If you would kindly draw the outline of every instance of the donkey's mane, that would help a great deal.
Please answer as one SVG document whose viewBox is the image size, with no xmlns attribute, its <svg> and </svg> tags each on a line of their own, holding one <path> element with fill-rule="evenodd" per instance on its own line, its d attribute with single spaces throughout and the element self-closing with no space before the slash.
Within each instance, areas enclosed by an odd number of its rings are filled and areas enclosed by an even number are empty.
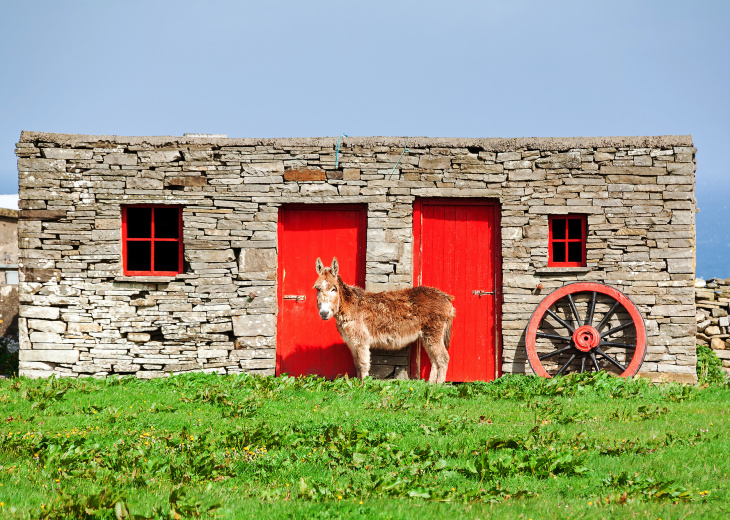
<svg viewBox="0 0 730 520">
<path fill-rule="evenodd" d="M 355 304 L 362 299 L 366 292 L 365 290 L 355 285 L 349 285 L 345 283 L 339 275 L 337 277 L 337 282 L 340 290 L 341 306 L 342 308 L 342 303 L 345 303 L 345 307 Z M 344 309 L 340 308 L 340 313 L 342 313 Z"/>
<path fill-rule="evenodd" d="M 349 285 L 344 282 L 342 278 L 338 274 L 337 280 L 339 287 L 343 294 L 347 294 L 347 299 L 349 300 L 353 297 L 360 296 L 364 295 L 366 291 L 362 288 L 355 285 Z"/>
</svg>

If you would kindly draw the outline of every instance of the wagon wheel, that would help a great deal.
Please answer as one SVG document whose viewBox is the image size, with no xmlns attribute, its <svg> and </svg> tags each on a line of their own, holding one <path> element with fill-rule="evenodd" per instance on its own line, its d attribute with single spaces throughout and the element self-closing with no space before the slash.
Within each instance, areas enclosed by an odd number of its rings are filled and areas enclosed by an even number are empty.
<svg viewBox="0 0 730 520">
<path fill-rule="evenodd" d="M 634 376 L 642 364 L 646 348 L 646 328 L 640 312 L 630 299 L 617 289 L 600 283 L 583 282 L 565 285 L 546 296 L 533 313 L 527 328 L 525 343 L 530 365 L 536 374 L 548 378 L 565 373 L 606 370 L 624 377 Z"/>
</svg>

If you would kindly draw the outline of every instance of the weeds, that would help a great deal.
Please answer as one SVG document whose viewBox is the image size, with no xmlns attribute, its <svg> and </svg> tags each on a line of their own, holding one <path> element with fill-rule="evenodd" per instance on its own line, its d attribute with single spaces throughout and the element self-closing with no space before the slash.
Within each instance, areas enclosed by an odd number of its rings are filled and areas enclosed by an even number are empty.
<svg viewBox="0 0 730 520">
<path fill-rule="evenodd" d="M 637 408 L 631 407 L 623 407 L 614 411 L 609 415 L 609 419 L 616 420 L 622 422 L 634 422 L 655 419 L 668 413 L 668 408 L 649 404 L 651 405 L 642 405 Z"/>
<path fill-rule="evenodd" d="M 636 473 L 630 475 L 625 470 L 616 475 L 611 474 L 603 480 L 603 485 L 624 492 L 616 499 L 614 495 L 614 502 L 623 502 L 635 498 L 650 500 L 676 502 L 681 501 L 704 500 L 710 493 L 690 489 L 677 483 L 676 480 L 669 480 L 658 477 L 643 475 Z"/>
<path fill-rule="evenodd" d="M 86 495 L 73 495 L 61 489 L 58 494 L 50 504 L 42 504 L 33 516 L 39 519 L 51 520 L 71 518 L 84 519 L 93 519 L 113 515 L 118 519 L 131 518 L 130 512 L 124 500 L 126 496 L 125 492 L 113 491 L 104 488 L 96 492 Z"/>
<path fill-rule="evenodd" d="M 136 520 L 197 518 L 210 515 L 220 508 L 221 504 L 217 502 L 206 504 L 192 496 L 187 488 L 180 486 L 176 486 L 170 492 L 167 507 L 158 505 L 150 512 L 143 512 L 133 513 L 128 504 L 126 493 L 103 488 L 97 491 L 82 495 L 72 493 L 67 490 L 60 490 L 52 502 L 48 504 L 42 504 L 31 517 L 46 520 L 58 520 L 70 518 L 81 519 L 115 518 L 119 520 L 129 519 Z"/>
<path fill-rule="evenodd" d="M 46 384 L 37 387 L 27 386 L 21 387 L 18 385 L 13 385 L 11 388 L 19 392 L 21 399 L 32 402 L 31 409 L 45 410 L 51 403 L 62 400 L 70 386 L 62 383 L 53 376 L 46 381 Z"/>
</svg>

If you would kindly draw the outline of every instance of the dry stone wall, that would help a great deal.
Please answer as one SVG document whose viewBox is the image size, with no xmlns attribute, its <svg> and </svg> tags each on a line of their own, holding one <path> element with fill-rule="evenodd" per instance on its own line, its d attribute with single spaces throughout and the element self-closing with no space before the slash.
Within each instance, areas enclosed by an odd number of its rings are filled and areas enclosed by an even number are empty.
<svg viewBox="0 0 730 520">
<path fill-rule="evenodd" d="M 402 137 L 343 138 L 336 157 L 336 138 L 252 139 L 90 136 L 23 132 L 17 146 L 20 192 L 21 319 L 21 373 L 31 376 L 133 374 L 144 378 L 192 370 L 273 374 L 275 366 L 277 301 L 276 294 L 278 207 L 288 203 L 366 203 L 368 207 L 366 286 L 373 291 L 413 284 L 413 201 L 418 197 L 468 197 L 498 200 L 501 206 L 502 318 L 502 372 L 528 372 L 522 335 L 533 310 L 550 290 L 575 281 L 600 281 L 621 289 L 637 304 L 646 320 L 649 346 L 641 374 L 654 379 L 695 381 L 694 239 L 695 235 L 695 150 L 690 136 L 490 139 L 409 138 L 406 154 Z M 185 273 L 171 278 L 123 277 L 121 262 L 121 205 L 137 203 L 183 205 Z M 548 215 L 587 214 L 587 268 L 548 268 Z M 407 373 L 408 352 L 374 358 L 374 373 L 382 378 Z"/>
<path fill-rule="evenodd" d="M 713 278 L 706 281 L 702 280 L 696 280 L 695 285 L 696 305 L 697 309 L 696 318 L 697 323 L 696 344 L 709 346 L 718 356 L 722 361 L 724 371 L 730 375 L 730 279 Z"/>
</svg>

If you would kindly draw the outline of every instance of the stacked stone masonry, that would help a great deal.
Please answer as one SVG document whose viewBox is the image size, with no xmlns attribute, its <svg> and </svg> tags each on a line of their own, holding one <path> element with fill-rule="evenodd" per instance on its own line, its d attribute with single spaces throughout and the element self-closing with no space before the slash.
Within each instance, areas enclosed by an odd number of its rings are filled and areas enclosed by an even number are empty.
<svg viewBox="0 0 730 520">
<path fill-rule="evenodd" d="M 690 136 L 496 139 L 409 138 L 405 154 L 403 137 L 342 138 L 336 157 L 337 138 L 257 139 L 92 136 L 23 132 L 17 148 L 20 190 L 19 234 L 21 265 L 20 303 L 21 373 L 28 376 L 133 374 L 144 379 L 193 370 L 274 374 L 276 353 L 277 218 L 279 206 L 291 203 L 364 203 L 368 204 L 366 288 L 373 291 L 413 285 L 413 201 L 419 197 L 465 197 L 498 200 L 501 208 L 502 316 L 502 373 L 529 372 L 522 336 L 532 312 L 549 291 L 574 281 L 597 281 L 619 288 L 637 304 L 645 319 L 649 344 L 640 374 L 655 380 L 696 381 L 694 278 L 695 202 L 695 150 Z M 185 274 L 167 278 L 122 276 L 120 205 L 136 203 L 183 205 Z M 548 268 L 548 215 L 587 214 L 587 268 Z M 392 356 L 378 355 L 374 361 L 378 378 L 405 373 L 409 357 L 405 351 Z"/>
<path fill-rule="evenodd" d="M 695 284 L 696 305 L 697 309 L 696 316 L 697 325 L 696 334 L 696 344 L 710 347 L 722 361 L 723 370 L 730 375 L 730 279 L 713 278 L 707 281 L 697 280 Z"/>
</svg>

